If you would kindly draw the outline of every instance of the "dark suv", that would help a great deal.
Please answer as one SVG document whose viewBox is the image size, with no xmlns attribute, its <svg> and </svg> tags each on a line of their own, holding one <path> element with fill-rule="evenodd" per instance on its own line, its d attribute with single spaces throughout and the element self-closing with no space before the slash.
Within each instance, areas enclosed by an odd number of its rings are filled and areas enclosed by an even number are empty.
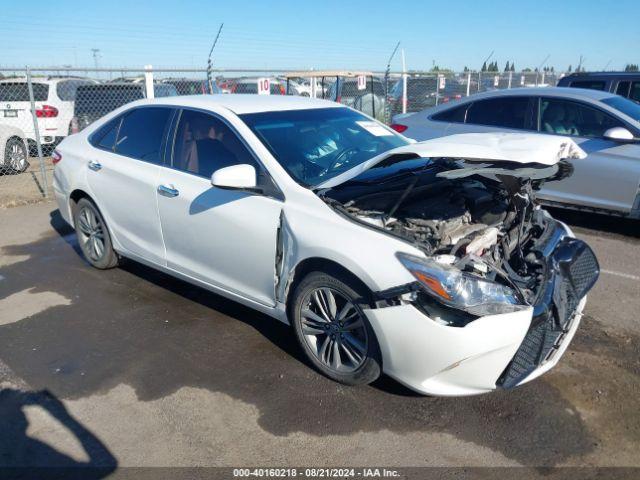
<svg viewBox="0 0 640 480">
<path fill-rule="evenodd" d="M 76 133 L 86 128 L 89 124 L 116 109 L 130 102 L 145 98 L 146 94 L 145 84 L 139 83 L 126 83 L 122 82 L 82 86 L 77 88 L 74 109 L 74 115 L 71 122 L 69 134 Z M 178 92 L 174 85 L 159 83 L 153 85 L 155 97 L 177 96 Z"/>
<path fill-rule="evenodd" d="M 592 73 L 574 73 L 560 79 L 557 86 L 564 87 L 583 88 L 587 89 L 600 90 L 617 94 L 630 99 L 636 102 L 640 103 L 640 72 L 596 72 Z"/>
</svg>

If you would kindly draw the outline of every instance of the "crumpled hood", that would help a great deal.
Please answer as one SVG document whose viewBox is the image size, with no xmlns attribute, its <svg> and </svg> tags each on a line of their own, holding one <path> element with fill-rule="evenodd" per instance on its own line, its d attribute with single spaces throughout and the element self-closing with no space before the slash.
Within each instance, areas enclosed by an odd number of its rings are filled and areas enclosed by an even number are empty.
<svg viewBox="0 0 640 480">
<path fill-rule="evenodd" d="M 470 133 L 452 135 L 416 143 L 396 148 L 374 157 L 351 169 L 319 185 L 316 189 L 331 188 L 351 180 L 380 162 L 394 155 L 401 154 L 414 154 L 420 157 L 429 158 L 444 158 L 463 159 L 475 162 L 486 162 L 488 167 L 494 167 L 498 164 L 504 162 L 514 164 L 548 166 L 556 165 L 561 159 L 581 159 L 586 157 L 586 153 L 570 138 L 552 135 L 520 133 Z"/>
</svg>

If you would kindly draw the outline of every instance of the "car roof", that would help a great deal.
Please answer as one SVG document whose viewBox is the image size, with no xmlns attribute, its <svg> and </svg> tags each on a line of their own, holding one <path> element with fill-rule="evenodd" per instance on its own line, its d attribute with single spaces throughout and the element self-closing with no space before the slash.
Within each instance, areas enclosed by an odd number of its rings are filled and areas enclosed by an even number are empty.
<svg viewBox="0 0 640 480">
<path fill-rule="evenodd" d="M 344 107 L 343 105 L 330 101 L 305 97 L 285 95 L 228 94 L 215 94 L 211 95 L 200 95 L 178 96 L 141 100 L 135 103 L 138 105 L 153 104 L 171 105 L 205 109 L 215 106 L 221 106 L 237 114 L 256 113 L 261 112 L 295 110 Z"/>
<path fill-rule="evenodd" d="M 588 89 L 560 87 L 524 87 L 520 88 L 516 88 L 500 90 L 495 90 L 474 94 L 469 97 L 465 97 L 465 101 L 472 101 L 476 99 L 500 97 L 501 96 L 539 96 L 558 97 L 580 99 L 589 99 L 597 101 L 614 96 L 616 95 L 612 93 L 598 90 Z"/>
</svg>

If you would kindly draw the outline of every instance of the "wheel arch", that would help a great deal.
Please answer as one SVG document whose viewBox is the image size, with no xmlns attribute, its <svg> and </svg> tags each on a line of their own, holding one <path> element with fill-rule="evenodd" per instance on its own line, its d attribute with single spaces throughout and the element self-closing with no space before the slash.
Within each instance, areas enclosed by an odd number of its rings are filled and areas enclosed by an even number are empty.
<svg viewBox="0 0 640 480">
<path fill-rule="evenodd" d="M 368 295 L 367 303 L 373 302 L 373 291 L 360 277 L 344 266 L 333 260 L 323 257 L 310 257 L 299 261 L 289 274 L 289 285 L 286 293 L 285 302 L 287 313 L 289 315 L 289 310 L 292 304 L 293 294 L 298 284 L 311 272 L 318 271 L 336 276 L 338 278 L 347 281 L 355 287 L 364 292 Z"/>
</svg>

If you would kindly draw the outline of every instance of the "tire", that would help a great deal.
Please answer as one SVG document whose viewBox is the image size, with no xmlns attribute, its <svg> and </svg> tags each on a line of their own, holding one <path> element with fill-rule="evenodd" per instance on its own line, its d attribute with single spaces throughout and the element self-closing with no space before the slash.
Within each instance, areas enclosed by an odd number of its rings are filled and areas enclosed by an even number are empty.
<svg viewBox="0 0 640 480">
<path fill-rule="evenodd" d="M 341 275 L 315 271 L 308 274 L 295 288 L 290 310 L 290 320 L 297 340 L 306 356 L 315 368 L 327 377 L 346 385 L 362 385 L 371 383 L 381 375 L 381 358 L 379 346 L 372 328 L 362 310 L 362 306 L 369 303 L 370 293 Z"/>
<path fill-rule="evenodd" d="M 86 198 L 81 198 L 77 204 L 74 213 L 74 222 L 78 243 L 86 260 L 94 267 L 100 269 L 109 269 L 118 266 L 118 255 L 113 249 L 109 232 L 106 223 L 98 209 L 93 202 Z"/>
<path fill-rule="evenodd" d="M 7 168 L 14 173 L 23 173 L 29 166 L 28 157 L 29 159 L 28 150 L 23 140 L 15 137 L 8 139 L 6 145 L 4 162 L 5 168 Z"/>
</svg>

